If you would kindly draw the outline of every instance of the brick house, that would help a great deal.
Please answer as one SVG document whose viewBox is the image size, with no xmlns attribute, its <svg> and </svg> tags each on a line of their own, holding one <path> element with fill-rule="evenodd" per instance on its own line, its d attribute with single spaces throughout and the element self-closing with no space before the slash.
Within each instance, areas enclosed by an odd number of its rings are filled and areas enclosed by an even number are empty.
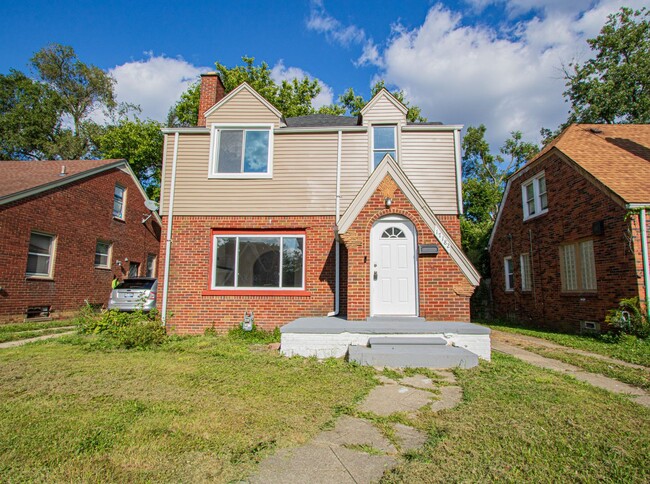
<svg viewBox="0 0 650 484">
<path fill-rule="evenodd" d="M 500 211 L 489 244 L 492 278 L 492 294 L 496 315 L 569 330 L 590 329 L 598 330 L 608 310 L 616 307 L 620 299 L 638 296 L 643 301 L 647 301 L 647 229 L 641 230 L 645 217 L 645 207 L 650 206 L 650 125 L 583 125 L 572 125 L 508 180 Z"/>
<path fill-rule="evenodd" d="M 219 77 L 213 73 L 202 76 L 198 127 L 166 128 L 160 210 L 165 241 L 161 245 L 162 311 L 172 315 L 168 323 L 175 332 L 200 333 L 208 328 L 229 329 L 242 321 L 245 313 L 253 312 L 257 326 L 270 329 L 301 317 L 337 315 L 360 321 L 372 316 L 417 316 L 428 320 L 469 321 L 469 299 L 480 277 L 460 249 L 459 215 L 462 209 L 460 161 L 460 126 L 406 122 L 406 108 L 385 89 L 376 95 L 357 117 L 314 115 L 287 118 L 245 82 L 226 95 Z"/>
<path fill-rule="evenodd" d="M 114 276 L 123 279 L 126 275 L 155 276 L 160 240 L 160 218 L 145 207 L 146 194 L 125 160 L 67 160 L 63 161 L 0 161 L 0 172 L 3 182 L 0 186 L 0 320 L 14 320 L 37 317 L 61 317 L 77 310 L 87 301 L 92 304 L 106 306 Z"/>
</svg>

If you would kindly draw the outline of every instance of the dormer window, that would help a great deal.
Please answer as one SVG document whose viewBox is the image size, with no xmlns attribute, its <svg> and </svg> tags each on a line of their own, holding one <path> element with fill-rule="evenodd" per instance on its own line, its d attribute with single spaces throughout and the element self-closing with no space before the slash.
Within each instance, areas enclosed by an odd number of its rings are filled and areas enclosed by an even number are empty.
<svg viewBox="0 0 650 484">
<path fill-rule="evenodd" d="M 210 177 L 217 178 L 243 177 L 248 178 L 267 178 L 271 176 L 272 154 L 272 126 L 268 125 L 262 126 L 226 126 L 212 125 L 212 144 L 210 168 Z"/>
<path fill-rule="evenodd" d="M 524 220 L 540 215 L 548 211 L 548 205 L 545 175 L 543 172 L 528 180 L 522 184 L 522 193 L 523 215 Z"/>
<path fill-rule="evenodd" d="M 373 169 L 376 168 L 386 155 L 386 154 L 390 154 L 393 159 L 397 162 L 396 126 L 392 125 L 387 126 L 373 126 L 372 130 L 373 138 Z"/>
</svg>

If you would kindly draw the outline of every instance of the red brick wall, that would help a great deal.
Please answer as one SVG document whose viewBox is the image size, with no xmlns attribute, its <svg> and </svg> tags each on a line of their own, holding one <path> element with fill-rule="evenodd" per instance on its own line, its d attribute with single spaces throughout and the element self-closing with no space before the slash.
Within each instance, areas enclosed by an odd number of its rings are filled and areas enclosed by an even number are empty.
<svg viewBox="0 0 650 484">
<path fill-rule="evenodd" d="M 300 317 L 313 316 L 324 316 L 334 309 L 334 232 L 334 216 L 308 217 L 203 217 L 175 216 L 173 222 L 172 251 L 168 300 L 169 327 L 171 331 L 179 333 L 203 333 L 208 327 L 223 331 L 242 323 L 244 312 L 254 311 L 256 326 L 267 329 L 272 329 Z M 264 230 L 269 233 L 287 230 L 305 230 L 305 287 L 307 295 L 296 296 L 286 295 L 204 295 L 209 288 L 209 278 L 211 261 L 210 240 L 213 229 L 244 231 L 254 229 Z M 164 261 L 164 244 L 162 244 L 159 281 L 163 282 Z M 163 217 L 163 233 L 166 233 L 167 217 Z M 162 284 L 159 293 L 162 299 Z M 159 298 L 159 308 L 163 302 Z"/>
<path fill-rule="evenodd" d="M 512 183 L 490 251 L 493 299 L 496 316 L 528 321 L 541 325 L 577 331 L 581 320 L 603 322 L 607 310 L 616 306 L 620 298 L 637 296 L 639 278 L 635 267 L 634 244 L 630 238 L 629 223 L 626 219 L 626 210 L 575 169 L 554 154 Z M 562 293 L 561 286 L 559 244 L 585 239 L 593 239 L 597 282 L 597 291 L 593 293 Z M 545 171 L 548 199 L 548 213 L 523 222 L 521 184 L 543 170 Z M 530 253 L 533 276 L 533 291 L 521 292 L 521 272 L 519 256 L 523 253 Z M 503 259 L 509 255 L 513 257 L 515 272 L 515 291 L 506 293 Z M 604 235 L 592 236 L 592 223 L 604 220 Z"/>
<path fill-rule="evenodd" d="M 391 195 L 392 205 L 388 210 L 385 206 L 385 193 L 382 189 L 383 182 L 370 198 L 361 212 L 343 237 L 347 247 L 348 268 L 347 287 L 347 297 L 348 319 L 365 320 L 370 314 L 370 299 L 369 260 L 370 232 L 374 223 L 383 216 L 392 215 L 402 215 L 409 219 L 417 230 L 417 244 L 437 244 L 440 252 L 435 256 L 418 256 L 419 316 L 434 321 L 469 321 L 469 299 L 474 289 L 451 257 L 444 249 L 401 190 L 397 187 Z M 456 243 L 460 244 L 460 224 L 457 216 L 441 216 L 439 218 Z"/>
<path fill-rule="evenodd" d="M 128 259 L 139 262 L 144 275 L 147 253 L 158 254 L 160 229 L 151 217 L 144 227 L 141 220 L 148 211 L 144 206 L 144 200 L 131 176 L 117 169 L 109 171 L 21 200 L 0 207 L 0 319 L 24 319 L 25 312 L 29 306 L 51 306 L 55 317 L 67 312 L 77 310 L 87 300 L 92 303 L 105 305 L 108 301 L 113 274 L 123 277 L 128 269 L 128 263 L 123 264 L 121 268 L 115 265 L 115 261 Z M 25 274 L 31 230 L 47 233 L 57 236 L 53 280 L 28 279 Z M 95 268 L 93 264 L 97 239 L 113 242 L 112 270 Z M 114 188 L 116 182 L 127 188 L 125 221 L 114 220 L 112 216 Z"/>
</svg>

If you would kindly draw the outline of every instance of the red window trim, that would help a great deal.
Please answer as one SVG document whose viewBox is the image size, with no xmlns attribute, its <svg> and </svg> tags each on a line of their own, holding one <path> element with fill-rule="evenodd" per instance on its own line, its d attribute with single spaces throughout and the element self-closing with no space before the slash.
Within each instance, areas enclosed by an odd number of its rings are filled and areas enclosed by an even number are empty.
<svg viewBox="0 0 650 484">
<path fill-rule="evenodd" d="M 279 288 L 273 290 L 263 289 L 212 289 L 212 284 L 214 261 L 214 241 L 215 235 L 254 235 L 267 234 L 270 236 L 279 235 L 302 235 L 305 241 L 303 262 L 306 266 L 307 260 L 307 235 L 305 229 L 272 229 L 268 228 L 264 229 L 222 229 L 212 228 L 210 236 L 210 251 L 207 289 L 202 292 L 202 296 L 268 296 L 285 297 L 289 296 L 302 297 L 308 297 L 312 294 L 306 290 L 307 284 L 307 269 L 305 265 L 304 270 L 304 278 L 303 285 L 305 289 Z"/>
</svg>

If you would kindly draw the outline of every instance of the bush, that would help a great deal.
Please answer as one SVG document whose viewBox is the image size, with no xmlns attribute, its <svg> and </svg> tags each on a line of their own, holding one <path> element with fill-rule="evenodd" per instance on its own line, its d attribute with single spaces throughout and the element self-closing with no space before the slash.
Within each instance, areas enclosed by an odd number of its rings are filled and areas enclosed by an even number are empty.
<svg viewBox="0 0 650 484">
<path fill-rule="evenodd" d="M 232 340 L 253 344 L 267 344 L 280 342 L 281 336 L 280 330 L 276 327 L 273 331 L 269 331 L 261 330 L 255 327 L 250 331 L 245 331 L 240 327 L 232 328 L 228 333 L 228 337 Z"/>
<path fill-rule="evenodd" d="M 619 303 L 619 307 L 608 311 L 605 320 L 615 334 L 627 334 L 636 336 L 640 338 L 647 338 L 650 334 L 650 323 L 645 313 L 640 306 L 639 298 L 622 299 Z"/>
<path fill-rule="evenodd" d="M 105 311 L 97 314 L 84 307 L 77 319 L 78 332 L 82 334 L 93 334 L 98 336 L 113 347 L 129 349 L 134 348 L 146 348 L 159 345 L 166 339 L 165 329 L 156 312 L 145 313 L 138 311 L 130 313 L 113 310 Z"/>
</svg>

